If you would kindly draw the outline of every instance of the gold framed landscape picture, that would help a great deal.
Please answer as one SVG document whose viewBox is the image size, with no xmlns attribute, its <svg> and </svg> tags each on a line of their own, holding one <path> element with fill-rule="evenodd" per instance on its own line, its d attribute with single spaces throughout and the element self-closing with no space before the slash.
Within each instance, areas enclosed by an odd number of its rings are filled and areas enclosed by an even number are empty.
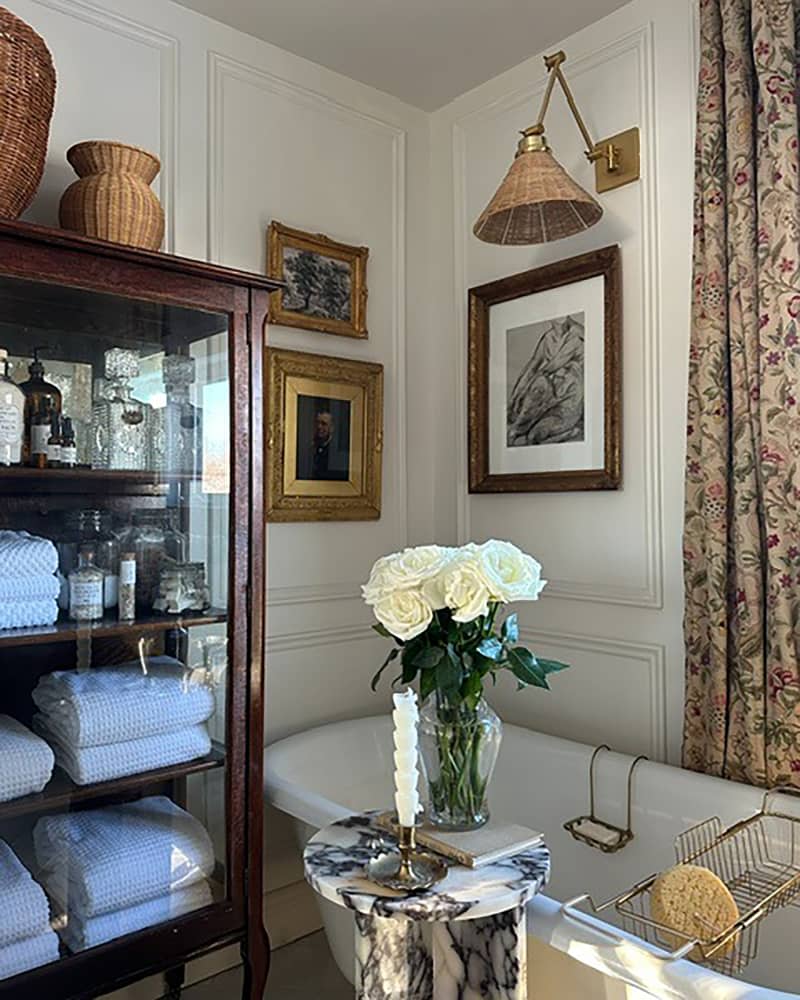
<svg viewBox="0 0 800 1000">
<path fill-rule="evenodd" d="M 381 508 L 383 393 L 383 365 L 278 349 L 268 349 L 266 406 L 269 425 L 266 437 L 267 519 L 274 522 L 301 521 L 362 520 L 379 519 Z"/>
<path fill-rule="evenodd" d="M 496 493 L 618 489 L 621 482 L 622 405 L 621 376 L 621 267 L 619 246 L 610 246 L 472 288 L 469 293 L 469 364 L 468 368 L 469 486 L 470 493 Z"/>
<path fill-rule="evenodd" d="M 319 234 L 312 234 L 273 221 L 269 226 L 267 240 L 267 274 L 284 282 L 286 287 L 270 294 L 270 322 L 280 325 L 364 339 L 368 336 L 366 321 L 367 287 L 366 275 L 368 248 L 348 245 Z"/>
</svg>

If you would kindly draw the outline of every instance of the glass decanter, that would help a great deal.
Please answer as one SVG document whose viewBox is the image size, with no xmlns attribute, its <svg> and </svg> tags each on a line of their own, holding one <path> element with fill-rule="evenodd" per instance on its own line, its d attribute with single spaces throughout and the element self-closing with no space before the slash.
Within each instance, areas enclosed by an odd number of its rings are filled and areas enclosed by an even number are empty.
<svg viewBox="0 0 800 1000">
<path fill-rule="evenodd" d="M 147 470 L 149 456 L 148 441 L 149 416 L 150 406 L 132 398 L 130 382 L 139 372 L 139 361 L 135 351 L 119 348 L 114 348 L 105 352 L 105 379 L 95 379 L 93 411 L 93 467 L 116 470 Z"/>
<path fill-rule="evenodd" d="M 197 475 L 201 469 L 202 435 L 201 410 L 191 402 L 191 388 L 195 381 L 195 361 L 192 357 L 181 355 L 165 355 L 162 365 L 162 374 L 165 388 L 166 404 L 162 409 L 152 411 L 153 429 L 151 435 L 151 461 L 155 470 Z"/>
</svg>

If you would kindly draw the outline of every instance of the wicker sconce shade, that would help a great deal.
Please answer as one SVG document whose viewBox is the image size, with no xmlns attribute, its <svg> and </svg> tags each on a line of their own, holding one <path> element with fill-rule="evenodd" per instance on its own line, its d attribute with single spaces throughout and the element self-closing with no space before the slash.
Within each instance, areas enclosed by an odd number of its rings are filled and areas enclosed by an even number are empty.
<svg viewBox="0 0 800 1000">
<path fill-rule="evenodd" d="M 504 245 L 530 245 L 553 241 L 581 232 L 598 222 L 604 211 L 594 198 L 575 182 L 547 149 L 519 153 L 496 193 L 473 227 L 474 235 L 485 242 Z"/>
</svg>

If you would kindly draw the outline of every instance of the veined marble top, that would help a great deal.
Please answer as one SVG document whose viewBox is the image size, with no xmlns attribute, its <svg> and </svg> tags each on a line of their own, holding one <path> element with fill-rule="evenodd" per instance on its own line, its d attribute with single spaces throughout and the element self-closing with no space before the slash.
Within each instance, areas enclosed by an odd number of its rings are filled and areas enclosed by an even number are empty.
<svg viewBox="0 0 800 1000">
<path fill-rule="evenodd" d="M 416 921 L 450 922 L 460 920 L 473 920 L 520 907 L 542 889 L 550 876 L 550 852 L 546 846 L 540 845 L 498 862 L 473 869 L 452 862 L 446 877 L 432 888 L 412 895 L 406 895 L 383 888 L 369 881 L 364 874 L 366 863 L 396 847 L 396 838 L 373 824 L 378 811 L 349 817 L 325 827 L 308 842 L 304 854 L 305 878 L 322 897 L 359 913 L 382 917 L 403 916 Z"/>
</svg>

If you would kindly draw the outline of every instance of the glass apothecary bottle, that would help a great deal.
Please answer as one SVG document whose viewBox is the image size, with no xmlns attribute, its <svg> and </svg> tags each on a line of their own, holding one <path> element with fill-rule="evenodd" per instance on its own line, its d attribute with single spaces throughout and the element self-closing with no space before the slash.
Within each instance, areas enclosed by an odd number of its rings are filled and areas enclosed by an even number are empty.
<svg viewBox="0 0 800 1000">
<path fill-rule="evenodd" d="M 23 393 L 8 375 L 8 351 L 0 348 L 0 465 L 16 465 L 21 463 L 24 432 L 24 419 L 25 397 Z"/>
<path fill-rule="evenodd" d="M 46 454 L 47 437 L 49 437 L 52 414 L 60 415 L 62 407 L 62 394 L 59 388 L 45 379 L 45 368 L 39 357 L 40 347 L 34 347 L 33 352 L 33 360 L 28 369 L 30 377 L 18 385 L 25 398 L 25 408 L 24 412 L 25 430 L 23 445 L 23 460 L 25 464 L 42 465 L 34 459 L 32 446 L 38 444 L 37 454 Z M 32 440 L 38 434 L 39 438 Z"/>
<path fill-rule="evenodd" d="M 124 535 L 125 549 L 136 553 L 136 606 L 141 611 L 152 611 L 154 603 L 158 597 L 162 569 L 167 560 L 185 562 L 188 547 L 186 537 L 177 527 L 176 511 L 170 510 L 145 510 L 133 511 L 131 528 Z"/>
<path fill-rule="evenodd" d="M 162 364 L 162 374 L 165 390 L 166 402 L 163 408 L 152 411 L 154 428 L 151 437 L 152 467 L 157 470 L 189 474 L 199 474 L 202 464 L 202 439 L 201 410 L 191 402 L 191 391 L 196 378 L 194 357 L 181 355 L 165 355 Z"/>
<path fill-rule="evenodd" d="M 113 348 L 105 352 L 105 377 L 96 379 L 94 385 L 92 466 L 100 469 L 141 471 L 147 469 L 149 454 L 148 432 L 151 421 L 149 405 L 132 398 L 130 382 L 139 373 L 139 361 L 136 351 L 119 348 Z"/>
<path fill-rule="evenodd" d="M 90 545 L 80 549 L 78 567 L 69 574 L 69 617 L 77 621 L 91 621 L 103 618 L 103 599 L 104 573 L 95 564 L 95 554 Z"/>
<path fill-rule="evenodd" d="M 112 515 L 110 511 L 95 509 L 83 509 L 69 512 L 65 519 L 67 535 L 77 540 L 77 544 L 82 548 L 91 549 L 94 555 L 94 565 L 103 572 L 103 605 L 106 610 L 117 606 L 118 598 L 120 547 L 119 537 L 113 532 Z"/>
</svg>

